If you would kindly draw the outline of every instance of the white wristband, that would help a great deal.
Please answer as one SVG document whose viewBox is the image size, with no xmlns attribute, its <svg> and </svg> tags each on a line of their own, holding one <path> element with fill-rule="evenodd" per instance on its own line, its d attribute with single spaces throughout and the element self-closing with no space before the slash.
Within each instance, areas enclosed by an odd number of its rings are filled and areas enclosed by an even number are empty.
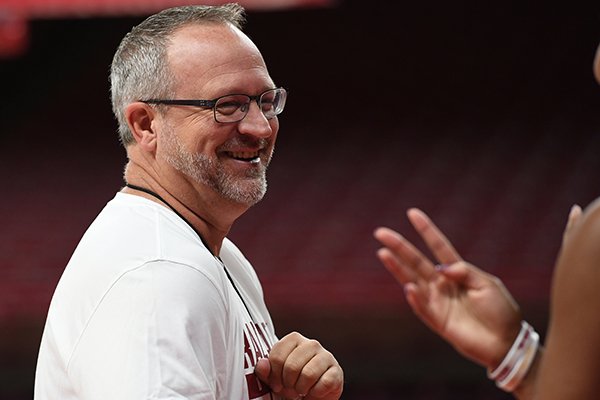
<svg viewBox="0 0 600 400">
<path fill-rule="evenodd" d="M 498 367 L 492 371 L 488 370 L 488 378 L 492 380 L 496 380 L 503 377 L 510 372 L 512 365 L 514 365 L 516 353 L 518 348 L 522 345 L 523 339 L 529 330 L 530 326 L 526 321 L 521 321 L 521 329 L 515 341 L 502 361 Z"/>
<path fill-rule="evenodd" d="M 521 326 L 521 330 L 515 341 L 506 356 L 497 368 L 492 371 L 488 371 L 488 378 L 495 380 L 498 387 L 507 392 L 512 392 L 522 381 L 529 369 L 536 355 L 539 344 L 539 336 L 527 322 L 522 321 Z"/>
</svg>

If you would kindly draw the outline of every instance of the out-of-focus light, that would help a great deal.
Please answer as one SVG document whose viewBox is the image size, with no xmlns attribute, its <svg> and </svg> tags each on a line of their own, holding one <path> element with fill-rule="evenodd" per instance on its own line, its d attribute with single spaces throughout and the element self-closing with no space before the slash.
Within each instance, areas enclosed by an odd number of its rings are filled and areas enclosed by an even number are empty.
<svg viewBox="0 0 600 400">
<path fill-rule="evenodd" d="M 177 6 L 195 4 L 215 5 L 236 1 L 248 10 L 290 9 L 295 8 L 318 7 L 329 7 L 341 0 L 200 0 L 62 0 L 0 0 L 0 58 L 17 57 L 26 51 L 29 44 L 29 32 L 28 21 L 34 19 L 69 18 L 112 17 L 152 14 L 162 9 Z"/>
<path fill-rule="evenodd" d="M 27 49 L 29 41 L 29 30 L 27 20 L 19 15 L 8 11 L 0 9 L 0 58 L 16 57 L 22 55 Z"/>
<path fill-rule="evenodd" d="M 162 9 L 181 5 L 198 4 L 214 5 L 227 3 L 227 0 L 205 0 L 201 1 L 195 0 L 2 0 L 1 8 L 18 13 L 29 18 L 53 18 L 99 16 L 113 16 L 139 14 L 150 14 Z M 261 10 L 329 6 L 337 2 L 335 0 L 235 0 L 249 10 Z"/>
</svg>

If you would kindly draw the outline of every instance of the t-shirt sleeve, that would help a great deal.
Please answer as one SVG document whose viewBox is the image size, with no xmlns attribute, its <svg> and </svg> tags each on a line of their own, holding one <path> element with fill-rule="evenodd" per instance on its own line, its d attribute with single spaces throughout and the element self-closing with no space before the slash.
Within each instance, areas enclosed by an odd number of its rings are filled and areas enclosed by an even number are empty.
<svg viewBox="0 0 600 400">
<path fill-rule="evenodd" d="M 226 295 L 217 279 L 183 264 L 161 261 L 146 264 L 121 276 L 110 288 L 97 306 L 77 344 L 68 364 L 68 372 L 83 400 L 185 399 L 198 400 L 219 398 L 221 382 L 230 366 L 226 365 L 225 354 L 228 336 Z"/>
</svg>

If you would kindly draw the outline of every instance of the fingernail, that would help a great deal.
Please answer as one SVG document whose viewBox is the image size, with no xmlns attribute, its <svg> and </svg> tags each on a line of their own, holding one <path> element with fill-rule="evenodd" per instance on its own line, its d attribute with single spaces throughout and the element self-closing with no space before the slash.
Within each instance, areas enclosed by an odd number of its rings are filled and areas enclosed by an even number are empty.
<svg viewBox="0 0 600 400">
<path fill-rule="evenodd" d="M 447 264 L 439 264 L 435 265 L 435 271 L 440 271 L 444 270 L 449 267 L 448 266 Z"/>
</svg>

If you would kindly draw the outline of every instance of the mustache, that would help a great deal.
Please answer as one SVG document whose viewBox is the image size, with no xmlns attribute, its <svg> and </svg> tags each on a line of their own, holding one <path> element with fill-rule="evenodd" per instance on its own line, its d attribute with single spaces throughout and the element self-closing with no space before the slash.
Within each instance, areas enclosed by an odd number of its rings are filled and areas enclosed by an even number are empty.
<svg viewBox="0 0 600 400">
<path fill-rule="evenodd" d="M 229 151 L 237 148 L 244 147 L 263 150 L 269 147 L 270 141 L 264 138 L 258 138 L 246 136 L 237 136 L 224 143 L 218 147 L 218 151 Z"/>
</svg>

